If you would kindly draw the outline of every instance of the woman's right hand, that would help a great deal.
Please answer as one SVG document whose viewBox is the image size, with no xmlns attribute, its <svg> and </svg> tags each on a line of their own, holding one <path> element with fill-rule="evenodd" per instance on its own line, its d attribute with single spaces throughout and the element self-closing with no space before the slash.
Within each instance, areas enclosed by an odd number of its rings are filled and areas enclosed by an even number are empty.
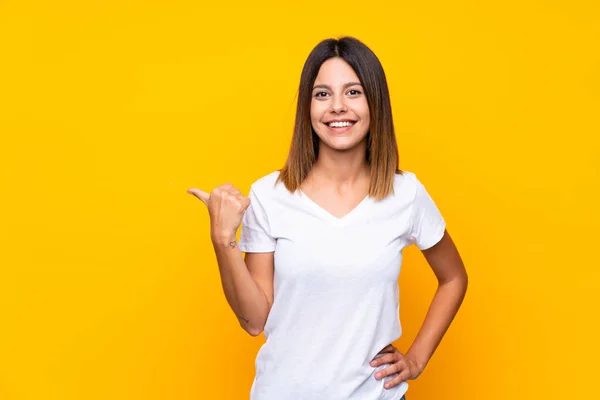
<svg viewBox="0 0 600 400">
<path fill-rule="evenodd" d="M 250 200 L 231 184 L 224 184 L 214 189 L 210 194 L 196 188 L 187 189 L 187 193 L 193 195 L 203 202 L 208 208 L 211 224 L 211 236 L 213 240 L 222 240 L 228 243 L 236 238 L 236 233 L 241 223 L 243 215 L 250 204 Z"/>
</svg>

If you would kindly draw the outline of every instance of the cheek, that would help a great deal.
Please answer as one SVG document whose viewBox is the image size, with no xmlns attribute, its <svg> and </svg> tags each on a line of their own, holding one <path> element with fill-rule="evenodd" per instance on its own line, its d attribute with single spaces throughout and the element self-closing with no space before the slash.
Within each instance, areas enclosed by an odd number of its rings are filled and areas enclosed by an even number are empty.
<svg viewBox="0 0 600 400">
<path fill-rule="evenodd" d="M 370 112 L 367 106 L 364 110 L 364 111 L 361 116 L 361 119 L 367 130 L 369 129 L 370 125 Z"/>
<path fill-rule="evenodd" d="M 369 104 L 365 101 L 362 105 L 361 103 L 361 118 L 365 121 L 370 121 L 370 113 L 368 105 Z"/>
<path fill-rule="evenodd" d="M 324 112 L 323 107 L 323 105 L 318 103 L 319 102 L 312 101 L 310 111 L 311 121 L 315 124 L 319 123 Z"/>
<path fill-rule="evenodd" d="M 312 122 L 314 123 L 317 118 L 317 113 L 314 107 L 311 106 L 310 113 L 310 117 Z"/>
</svg>

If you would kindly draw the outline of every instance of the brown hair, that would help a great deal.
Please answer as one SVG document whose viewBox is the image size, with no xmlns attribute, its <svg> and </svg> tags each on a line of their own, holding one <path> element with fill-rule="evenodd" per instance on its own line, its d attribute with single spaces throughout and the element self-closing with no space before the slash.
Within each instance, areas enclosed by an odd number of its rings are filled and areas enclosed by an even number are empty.
<svg viewBox="0 0 600 400">
<path fill-rule="evenodd" d="M 364 44 L 354 37 L 342 37 L 338 39 L 327 39 L 320 42 L 310 53 L 303 67 L 299 88 L 295 123 L 291 146 L 286 162 L 279 175 L 277 182 L 282 181 L 290 192 L 295 192 L 306 178 L 318 156 L 319 148 L 319 139 L 312 127 L 310 114 L 312 94 L 312 88 L 322 64 L 330 58 L 339 57 L 349 64 L 357 75 L 364 89 L 370 111 L 370 124 L 367 140 L 366 159 L 371 168 L 369 196 L 380 200 L 393 192 L 394 174 L 403 172 L 399 169 L 399 158 L 393 123 L 391 106 L 386 78 L 382 65 L 374 53 Z"/>
</svg>

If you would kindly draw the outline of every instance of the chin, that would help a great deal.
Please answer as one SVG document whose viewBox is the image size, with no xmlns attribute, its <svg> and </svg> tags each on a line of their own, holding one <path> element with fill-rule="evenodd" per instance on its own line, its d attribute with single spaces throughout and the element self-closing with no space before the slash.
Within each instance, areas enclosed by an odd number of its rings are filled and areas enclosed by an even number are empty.
<svg viewBox="0 0 600 400">
<path fill-rule="evenodd" d="M 361 141 L 354 141 L 342 140 L 336 139 L 338 140 L 333 140 L 323 144 L 333 150 L 340 151 L 347 151 L 361 146 Z"/>
</svg>

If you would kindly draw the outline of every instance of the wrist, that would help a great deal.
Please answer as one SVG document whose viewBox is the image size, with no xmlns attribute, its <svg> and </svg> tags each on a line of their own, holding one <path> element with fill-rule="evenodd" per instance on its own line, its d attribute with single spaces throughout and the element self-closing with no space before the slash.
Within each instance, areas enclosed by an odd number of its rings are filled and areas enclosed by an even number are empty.
<svg viewBox="0 0 600 400">
<path fill-rule="evenodd" d="M 233 243 L 234 244 L 237 245 L 237 240 L 235 232 L 233 233 L 211 233 L 211 239 L 213 243 L 213 244 L 221 246 L 227 246 L 231 247 Z"/>
<path fill-rule="evenodd" d="M 406 354 L 406 356 L 410 357 L 416 364 L 417 368 L 418 368 L 419 372 L 422 372 L 425 368 L 428 362 L 427 358 L 414 352 L 409 350 Z"/>
</svg>

